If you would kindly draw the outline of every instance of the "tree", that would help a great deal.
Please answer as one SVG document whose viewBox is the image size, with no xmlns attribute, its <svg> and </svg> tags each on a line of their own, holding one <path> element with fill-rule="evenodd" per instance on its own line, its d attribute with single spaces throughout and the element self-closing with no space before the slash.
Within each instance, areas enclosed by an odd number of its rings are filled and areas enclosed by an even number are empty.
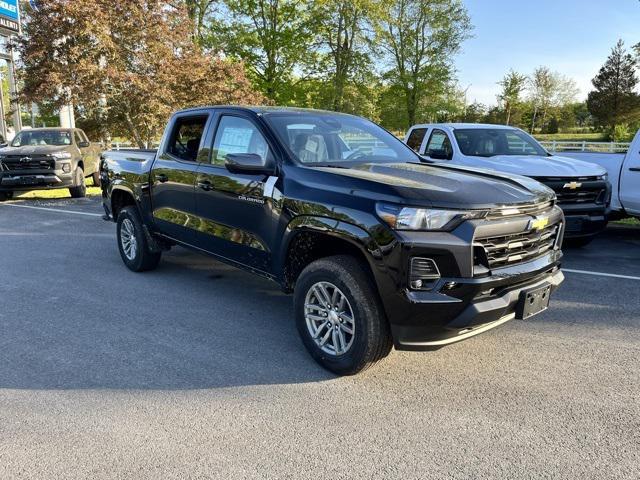
<svg viewBox="0 0 640 480">
<path fill-rule="evenodd" d="M 633 56 L 627 52 L 621 39 L 612 50 L 604 65 L 600 69 L 597 75 L 591 80 L 595 90 L 588 93 L 587 105 L 590 112 L 597 120 L 600 125 L 607 126 L 613 129 L 618 124 L 632 120 L 640 115 L 640 96 L 635 92 L 635 88 L 638 83 L 638 79 L 636 75 L 636 62 Z"/>
<path fill-rule="evenodd" d="M 213 6 L 216 2 L 216 0 L 183 0 L 187 11 L 188 16 L 192 23 L 193 29 L 192 33 L 194 40 L 197 44 L 202 44 L 204 40 L 205 21 Z"/>
<path fill-rule="evenodd" d="M 535 130 L 537 117 L 541 115 L 540 124 L 543 128 L 546 125 L 547 117 L 552 109 L 573 101 L 577 94 L 578 90 L 573 80 L 563 76 L 556 72 L 552 72 L 549 68 L 542 66 L 535 69 L 530 79 L 530 100 L 533 105 L 533 111 L 531 127 L 532 134 Z"/>
<path fill-rule="evenodd" d="M 309 2 L 302 0 L 226 0 L 227 9 L 212 27 L 208 39 L 209 45 L 245 62 L 253 79 L 260 90 L 271 100 L 277 103 L 286 103 L 291 91 L 294 72 L 302 73 L 315 59 L 312 48 L 315 24 Z"/>
<path fill-rule="evenodd" d="M 511 116 L 514 109 L 516 109 L 521 102 L 521 95 L 525 89 L 527 84 L 528 77 L 513 70 L 510 70 L 498 84 L 502 87 L 502 91 L 498 96 L 498 101 L 502 103 L 506 117 L 505 124 L 510 125 Z"/>
<path fill-rule="evenodd" d="M 50 0 L 38 2 L 37 10 L 26 8 L 25 36 L 19 40 L 18 49 L 23 64 L 21 97 L 25 101 L 48 101 L 58 106 L 71 102 L 81 107 L 86 118 L 98 118 L 101 124 L 118 134 L 124 133 L 141 147 L 158 137 L 162 127 L 171 112 L 179 108 L 210 103 L 252 103 L 261 101 L 261 96 L 254 92 L 245 76 L 242 65 L 203 54 L 192 40 L 187 13 L 183 7 L 170 7 L 160 0 L 144 0 L 136 2 L 113 2 L 109 0 Z"/>
<path fill-rule="evenodd" d="M 460 0 L 391 0 L 384 14 L 375 20 L 376 42 L 386 57 L 391 68 L 386 75 L 387 79 L 400 87 L 400 91 L 404 99 L 407 121 L 409 125 L 414 124 L 416 120 L 418 107 L 426 94 L 446 91 L 454 76 L 454 70 L 451 60 L 453 55 L 458 52 L 463 41 L 468 38 L 471 27 L 468 13 Z"/>
<path fill-rule="evenodd" d="M 321 44 L 327 51 L 328 65 L 328 76 L 332 86 L 330 108 L 337 111 L 343 111 L 345 107 L 345 89 L 348 83 L 359 73 L 365 77 L 370 66 L 370 59 L 366 51 L 367 40 L 365 30 L 367 26 L 368 14 L 376 5 L 370 0 L 316 0 L 315 5 L 314 15 L 318 20 L 318 33 Z"/>
</svg>

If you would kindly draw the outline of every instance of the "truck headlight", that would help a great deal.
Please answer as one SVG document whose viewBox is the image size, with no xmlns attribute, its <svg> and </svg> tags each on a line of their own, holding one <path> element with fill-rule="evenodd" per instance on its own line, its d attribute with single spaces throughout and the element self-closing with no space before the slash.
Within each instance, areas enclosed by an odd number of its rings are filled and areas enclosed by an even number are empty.
<svg viewBox="0 0 640 480">
<path fill-rule="evenodd" d="M 605 173 L 605 174 L 598 177 L 600 180 L 604 181 L 608 181 L 609 176 L 608 173 Z"/>
<path fill-rule="evenodd" d="M 63 151 L 61 152 L 56 152 L 52 153 L 52 156 L 57 159 L 71 159 L 72 157 L 71 153 L 69 152 Z"/>
<path fill-rule="evenodd" d="M 419 231 L 450 230 L 454 228 L 462 222 L 469 219 L 486 217 L 487 212 L 483 211 L 470 211 L 423 208 L 403 207 L 389 204 L 379 203 L 376 206 L 376 210 L 379 217 L 392 228 L 398 230 L 408 230 Z"/>
</svg>

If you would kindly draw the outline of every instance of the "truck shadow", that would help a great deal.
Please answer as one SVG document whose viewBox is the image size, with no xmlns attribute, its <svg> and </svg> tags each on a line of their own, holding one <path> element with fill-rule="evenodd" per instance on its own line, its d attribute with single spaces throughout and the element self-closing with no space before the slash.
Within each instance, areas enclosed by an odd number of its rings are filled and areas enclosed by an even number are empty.
<svg viewBox="0 0 640 480">
<path fill-rule="evenodd" d="M 164 389 L 168 390 L 221 388 L 245 385 L 281 384 L 323 381 L 335 378 L 316 364 L 306 353 L 295 331 L 291 298 L 281 293 L 275 284 L 181 249 L 176 249 L 166 256 L 157 271 L 144 274 L 135 274 L 124 269 L 114 248 L 110 246 L 101 256 L 100 273 L 79 261 L 72 277 L 63 276 L 45 287 L 36 288 L 27 277 L 20 277 L 13 285 L 0 285 L 0 295 L 5 301 L 0 316 L 0 388 L 19 389 L 122 389 L 131 390 Z"/>
</svg>

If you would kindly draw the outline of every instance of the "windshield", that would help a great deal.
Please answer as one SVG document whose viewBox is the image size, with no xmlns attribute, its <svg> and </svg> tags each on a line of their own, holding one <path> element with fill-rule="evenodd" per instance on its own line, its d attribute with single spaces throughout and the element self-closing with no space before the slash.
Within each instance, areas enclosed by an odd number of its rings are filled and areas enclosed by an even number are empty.
<svg viewBox="0 0 640 480">
<path fill-rule="evenodd" d="M 349 162 L 367 163 L 372 162 L 382 163 L 416 161 L 420 160 L 416 154 L 397 138 L 380 127 L 369 121 L 362 118 L 343 115 L 310 114 L 285 114 L 275 113 L 264 116 L 282 141 L 300 163 L 311 166 L 345 164 Z"/>
<path fill-rule="evenodd" d="M 34 131 L 24 130 L 17 134 L 10 145 L 14 147 L 26 146 L 49 145 L 54 145 L 58 146 L 65 145 L 72 145 L 71 133 L 67 131 L 51 130 L 42 130 Z"/>
<path fill-rule="evenodd" d="M 498 155 L 533 155 L 546 156 L 549 154 L 531 136 L 517 129 L 491 128 L 480 128 L 476 129 L 455 129 L 454 134 L 460 149 L 464 155 L 473 156 L 490 157 Z"/>
</svg>

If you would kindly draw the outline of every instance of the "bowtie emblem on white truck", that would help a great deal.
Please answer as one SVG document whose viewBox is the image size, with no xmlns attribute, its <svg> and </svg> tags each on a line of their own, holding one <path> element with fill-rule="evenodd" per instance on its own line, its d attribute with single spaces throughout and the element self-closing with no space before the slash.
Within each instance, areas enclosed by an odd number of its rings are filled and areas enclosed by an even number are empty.
<svg viewBox="0 0 640 480">
<path fill-rule="evenodd" d="M 567 188 L 573 190 L 575 190 L 581 187 L 582 185 L 582 183 L 573 181 L 564 184 L 563 188 Z"/>
</svg>

